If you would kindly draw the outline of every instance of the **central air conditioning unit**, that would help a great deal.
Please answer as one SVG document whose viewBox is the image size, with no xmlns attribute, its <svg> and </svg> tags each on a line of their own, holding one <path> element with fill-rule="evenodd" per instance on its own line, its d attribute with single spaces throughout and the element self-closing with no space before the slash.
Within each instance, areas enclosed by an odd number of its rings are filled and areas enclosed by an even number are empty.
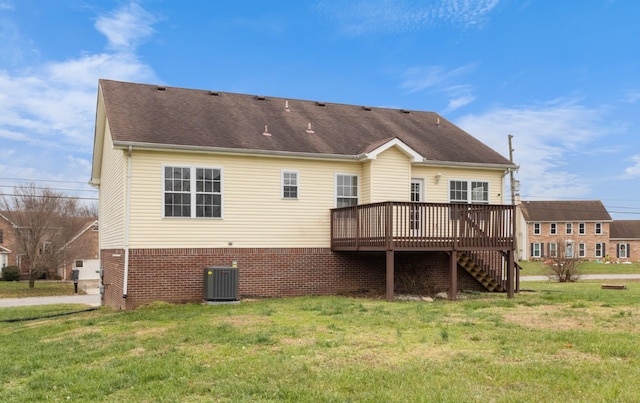
<svg viewBox="0 0 640 403">
<path fill-rule="evenodd" d="M 239 278 L 238 273 L 238 268 L 232 267 L 209 267 L 204 269 L 204 299 L 207 301 L 237 301 L 238 299 Z"/>
</svg>

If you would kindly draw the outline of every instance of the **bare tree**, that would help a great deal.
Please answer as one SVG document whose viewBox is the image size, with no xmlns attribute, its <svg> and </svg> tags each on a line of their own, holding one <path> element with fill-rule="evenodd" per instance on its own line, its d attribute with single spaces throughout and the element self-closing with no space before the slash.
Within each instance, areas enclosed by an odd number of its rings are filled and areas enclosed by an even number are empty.
<svg viewBox="0 0 640 403">
<path fill-rule="evenodd" d="M 21 255 L 21 264 L 23 268 L 28 268 L 30 289 L 35 286 L 35 281 L 45 273 L 53 273 L 63 262 L 65 255 L 69 253 L 71 248 L 82 246 L 70 242 L 83 228 L 87 222 L 87 210 L 79 205 L 77 201 L 49 188 L 40 188 L 32 184 L 15 186 L 13 195 L 0 197 L 0 209 L 14 225 L 17 252 Z"/>
<path fill-rule="evenodd" d="M 581 274 L 579 267 L 583 260 L 575 257 L 577 251 L 574 250 L 574 244 L 571 242 L 567 242 L 563 240 L 557 243 L 549 245 L 549 255 L 544 263 L 549 273 L 549 278 L 556 279 L 560 282 L 575 282 L 580 278 Z M 550 246 L 555 244 L 555 249 Z"/>
</svg>

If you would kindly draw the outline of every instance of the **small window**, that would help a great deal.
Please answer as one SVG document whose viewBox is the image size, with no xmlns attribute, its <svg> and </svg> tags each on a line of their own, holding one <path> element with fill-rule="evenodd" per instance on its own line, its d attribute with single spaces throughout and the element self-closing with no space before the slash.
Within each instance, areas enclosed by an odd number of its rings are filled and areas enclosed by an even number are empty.
<svg viewBox="0 0 640 403">
<path fill-rule="evenodd" d="M 541 233 L 541 224 L 539 223 L 534 223 L 533 226 L 533 234 L 536 235 L 540 235 Z"/>
<path fill-rule="evenodd" d="M 83 260 L 76 260 L 75 263 L 75 267 L 78 268 L 82 268 L 83 266 Z"/>
<path fill-rule="evenodd" d="M 586 234 L 586 224 L 584 223 L 579 223 L 578 226 L 578 231 L 579 235 L 583 235 Z"/>
<path fill-rule="evenodd" d="M 600 258 L 604 257 L 604 243 L 596 243 L 595 246 L 595 256 L 596 258 Z"/>
<path fill-rule="evenodd" d="M 622 243 L 624 244 L 617 244 L 617 252 L 618 258 L 625 258 L 625 259 L 629 257 L 629 246 L 630 245 Z"/>
<path fill-rule="evenodd" d="M 573 228 L 572 223 L 566 223 L 566 235 L 571 235 L 573 230 Z"/>
<path fill-rule="evenodd" d="M 287 199 L 298 199 L 298 173 L 293 171 L 282 171 L 282 198 Z"/>
<path fill-rule="evenodd" d="M 586 247 L 585 243 L 579 243 L 578 246 L 578 257 L 582 258 L 586 257 Z"/>
<path fill-rule="evenodd" d="M 602 223 L 598 222 L 596 223 L 595 224 L 595 234 L 597 235 L 601 235 L 602 233 Z"/>
<path fill-rule="evenodd" d="M 552 235 L 556 235 L 557 233 L 557 224 L 555 223 L 550 223 L 550 234 Z"/>
<path fill-rule="evenodd" d="M 531 246 L 531 256 L 534 258 L 540 258 L 542 255 L 542 244 L 540 243 L 532 243 Z"/>
<path fill-rule="evenodd" d="M 343 174 L 336 174 L 336 207 L 343 207 L 354 206 L 358 204 L 358 179 L 357 175 Z"/>
<path fill-rule="evenodd" d="M 557 243 L 549 243 L 548 247 L 549 251 L 549 257 L 556 258 L 557 256 Z"/>
</svg>

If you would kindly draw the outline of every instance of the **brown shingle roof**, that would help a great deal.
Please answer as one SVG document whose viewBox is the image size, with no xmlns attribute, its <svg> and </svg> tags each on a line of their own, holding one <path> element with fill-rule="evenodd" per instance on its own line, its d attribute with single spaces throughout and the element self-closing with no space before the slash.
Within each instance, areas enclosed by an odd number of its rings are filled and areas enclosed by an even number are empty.
<svg viewBox="0 0 640 403">
<path fill-rule="evenodd" d="M 573 201 L 524 201 L 521 206 L 526 222 L 566 222 L 589 221 L 611 221 L 611 217 L 601 201 L 597 200 L 577 200 Z"/>
<path fill-rule="evenodd" d="M 610 239 L 623 239 L 627 240 L 636 239 L 640 239 L 640 220 L 614 220 L 610 225 Z"/>
<path fill-rule="evenodd" d="M 100 79 L 100 86 L 113 139 L 116 146 L 140 143 L 153 145 L 251 150 L 355 156 L 396 137 L 428 160 L 442 162 L 489 164 L 514 166 L 509 160 L 434 112 L 410 111 L 382 108 L 364 108 L 360 106 L 238 94 L 129 83 Z M 262 135 L 266 130 L 271 136 Z"/>
</svg>

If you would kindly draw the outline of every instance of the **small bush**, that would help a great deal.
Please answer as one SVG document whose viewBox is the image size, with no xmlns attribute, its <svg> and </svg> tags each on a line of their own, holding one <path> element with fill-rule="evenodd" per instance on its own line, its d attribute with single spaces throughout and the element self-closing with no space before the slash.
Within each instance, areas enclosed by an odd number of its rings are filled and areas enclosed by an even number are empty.
<svg viewBox="0 0 640 403">
<path fill-rule="evenodd" d="M 20 277 L 20 271 L 18 267 L 16 266 L 10 266 L 2 268 L 2 276 L 1 280 L 6 281 L 19 281 Z"/>
</svg>

